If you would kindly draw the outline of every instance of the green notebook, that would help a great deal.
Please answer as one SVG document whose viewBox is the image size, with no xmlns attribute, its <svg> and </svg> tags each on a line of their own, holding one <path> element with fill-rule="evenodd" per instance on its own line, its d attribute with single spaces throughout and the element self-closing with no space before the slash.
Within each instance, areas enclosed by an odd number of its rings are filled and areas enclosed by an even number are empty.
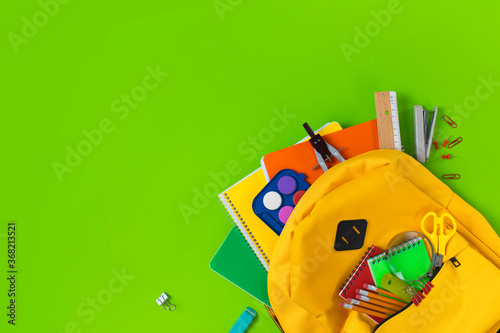
<svg viewBox="0 0 500 333">
<path fill-rule="evenodd" d="M 270 303 L 267 291 L 267 272 L 237 227 L 233 227 L 210 262 L 210 268 L 217 273 L 266 305 L 270 306 Z"/>
<path fill-rule="evenodd" d="M 390 249 L 379 255 L 367 260 L 371 273 L 377 287 L 381 287 L 381 281 L 386 273 L 391 274 L 408 283 L 416 280 L 424 275 L 430 270 L 432 263 L 430 259 L 425 245 L 421 237 L 417 237 Z M 391 265 L 393 269 L 391 271 Z"/>
</svg>

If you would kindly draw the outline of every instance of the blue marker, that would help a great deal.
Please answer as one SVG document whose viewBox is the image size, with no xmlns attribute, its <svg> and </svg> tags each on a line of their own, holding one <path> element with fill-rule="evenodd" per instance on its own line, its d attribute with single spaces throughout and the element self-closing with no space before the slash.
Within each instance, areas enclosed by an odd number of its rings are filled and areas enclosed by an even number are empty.
<svg viewBox="0 0 500 333">
<path fill-rule="evenodd" d="M 233 326 L 229 332 L 230 333 L 244 333 L 245 331 L 251 323 L 256 316 L 257 315 L 256 311 L 249 307 L 247 307 L 240 316 Z"/>
</svg>

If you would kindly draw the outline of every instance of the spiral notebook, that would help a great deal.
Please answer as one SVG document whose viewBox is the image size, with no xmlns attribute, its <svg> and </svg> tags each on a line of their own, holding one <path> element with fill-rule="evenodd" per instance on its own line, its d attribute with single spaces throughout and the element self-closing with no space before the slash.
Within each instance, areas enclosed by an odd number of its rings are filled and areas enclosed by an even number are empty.
<svg viewBox="0 0 500 333">
<path fill-rule="evenodd" d="M 304 142 L 265 155 L 261 160 L 261 164 L 266 173 L 268 178 L 273 178 L 281 169 L 291 169 L 298 173 L 303 173 L 306 177 L 305 179 L 310 185 L 323 174 L 322 168 L 315 168 L 318 163 L 314 150 L 309 142 Z M 379 149 L 378 141 L 377 120 L 372 120 L 349 127 L 323 136 L 324 140 L 338 149 L 343 148 L 341 153 L 345 160 L 369 151 Z M 340 163 L 334 159 L 332 163 L 328 162 L 329 166 Z"/>
<path fill-rule="evenodd" d="M 367 260 L 383 252 L 380 249 L 373 245 L 367 250 L 357 265 L 353 270 L 351 274 L 342 287 L 339 296 L 346 300 L 349 298 L 356 298 L 356 289 L 364 289 L 363 287 L 364 283 L 373 285 L 374 281 L 372 276 L 368 267 Z M 378 324 L 384 319 L 367 315 L 370 318 Z"/>
<path fill-rule="evenodd" d="M 381 282 L 385 274 L 388 273 L 394 275 L 405 282 L 413 281 L 422 276 L 422 272 L 426 272 L 432 264 L 425 245 L 421 237 L 416 237 L 367 260 L 373 280 L 374 280 L 377 287 L 381 287 Z M 395 272 L 391 271 L 391 266 L 397 268 Z M 404 275 L 400 273 L 404 271 Z"/>
<path fill-rule="evenodd" d="M 271 253 L 279 236 L 254 214 L 252 207 L 252 202 L 254 198 L 262 189 L 267 183 L 263 171 L 259 168 L 249 175 L 219 195 L 220 199 L 253 250 L 267 271 L 270 260 L 269 253 Z"/>
<path fill-rule="evenodd" d="M 250 247 L 237 227 L 233 227 L 210 262 L 210 268 L 217 273 L 238 287 L 270 307 L 270 303 L 267 291 L 267 272 L 259 261 L 255 260 L 255 255 Z"/>
<path fill-rule="evenodd" d="M 259 168 L 220 194 L 219 195 L 220 200 L 248 242 L 266 270 L 269 270 L 270 255 L 279 236 L 263 222 L 254 212 L 252 206 L 253 200 L 264 187 L 267 183 L 266 177 L 262 168 Z M 325 135 L 341 129 L 340 124 L 333 122 L 325 125 L 318 131 L 321 135 Z"/>
</svg>

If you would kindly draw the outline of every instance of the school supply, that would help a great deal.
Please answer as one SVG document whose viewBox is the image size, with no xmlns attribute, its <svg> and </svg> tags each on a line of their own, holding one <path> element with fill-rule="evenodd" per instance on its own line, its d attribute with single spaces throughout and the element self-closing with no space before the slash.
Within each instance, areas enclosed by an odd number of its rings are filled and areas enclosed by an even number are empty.
<svg viewBox="0 0 500 333">
<path fill-rule="evenodd" d="M 430 271 L 432 264 L 426 247 L 421 237 L 416 237 L 410 240 L 393 247 L 381 254 L 367 260 L 370 271 L 377 287 L 381 287 L 382 280 L 386 273 L 390 273 L 404 281 L 410 283 L 417 280 Z"/>
<path fill-rule="evenodd" d="M 354 298 L 356 294 L 356 289 L 362 288 L 365 283 L 371 284 L 375 283 L 366 263 L 369 258 L 371 258 L 383 252 L 380 249 L 373 245 L 372 245 L 363 255 L 354 269 L 343 285 L 339 294 L 343 298 L 347 301 L 347 298 Z"/>
<path fill-rule="evenodd" d="M 294 208 L 310 186 L 304 179 L 306 177 L 302 174 L 298 174 L 292 170 L 288 169 L 284 169 L 279 172 L 271 180 L 257 195 L 254 199 L 252 204 L 252 208 L 255 214 L 269 227 L 278 235 L 279 235 Z"/>
<path fill-rule="evenodd" d="M 366 314 L 366 315 L 378 317 L 384 319 L 388 317 L 389 316 L 385 313 L 381 312 L 372 310 L 355 305 L 341 302 L 340 306 L 344 308 L 356 311 Z"/>
<path fill-rule="evenodd" d="M 357 305 L 358 306 L 376 311 L 388 314 L 392 314 L 397 311 L 392 309 L 387 308 L 377 305 L 371 303 L 349 298 L 348 300 L 349 304 Z"/>
<path fill-rule="evenodd" d="M 458 137 L 458 138 L 454 140 L 448 144 L 448 148 L 452 148 L 463 141 L 463 138 L 462 137 Z"/>
<path fill-rule="evenodd" d="M 439 218 L 435 212 L 431 211 L 424 216 L 421 221 L 421 228 L 424 233 L 429 239 L 435 249 L 436 255 L 439 259 L 436 259 L 437 263 L 436 266 L 440 267 L 443 257 L 446 253 L 446 247 L 448 242 L 453 236 L 457 230 L 457 223 L 455 219 L 449 213 L 443 213 Z M 448 225 L 452 226 L 450 231 Z M 449 224 L 445 224 L 446 221 Z"/>
<path fill-rule="evenodd" d="M 162 293 L 156 301 L 159 306 L 163 306 L 164 308 L 164 310 L 174 311 L 176 307 L 176 306 L 169 301 L 170 297 L 165 293 Z"/>
<path fill-rule="evenodd" d="M 445 155 L 442 155 L 442 159 L 450 159 L 455 157 L 457 157 L 449 154 Z"/>
<path fill-rule="evenodd" d="M 249 307 L 247 307 L 240 316 L 230 330 L 229 333 L 244 333 L 257 315 L 256 311 Z"/>
<path fill-rule="evenodd" d="M 272 307 L 286 333 L 310 332 L 317 333 L 333 332 L 356 333 L 428 332 L 451 333 L 461 332 L 476 333 L 495 333 L 500 327 L 499 288 L 490 288 L 488 297 L 482 298 L 481 308 L 477 306 L 477 297 L 484 294 L 484 287 L 500 282 L 500 239 L 485 219 L 474 209 L 418 162 L 403 152 L 389 149 L 371 151 L 351 158 L 330 168 L 313 184 L 294 211 L 275 246 L 268 276 L 268 291 Z M 434 289 L 416 306 L 410 303 L 378 325 L 358 312 L 335 306 L 337 292 L 352 264 L 362 254 L 362 250 L 335 251 L 334 247 L 337 224 L 345 220 L 364 219 L 369 223 L 364 242 L 378 247 L 387 246 L 393 235 L 409 230 L 419 230 L 423 214 L 430 211 L 448 213 L 454 217 L 457 223 L 457 231 L 447 244 L 443 265 L 432 279 Z M 431 320 L 425 314 L 432 314 Z"/>
<path fill-rule="evenodd" d="M 457 124 L 448 116 L 447 115 L 443 115 L 442 117 L 446 122 L 447 123 L 453 128 L 457 128 Z"/>
<path fill-rule="evenodd" d="M 445 174 L 441 177 L 444 179 L 460 179 L 461 177 L 461 175 L 459 174 Z"/>
<path fill-rule="evenodd" d="M 342 130 L 342 128 L 338 122 L 332 122 L 326 124 L 318 129 L 315 133 L 317 133 L 321 135 L 325 135 L 333 133 Z M 264 157 L 262 157 L 261 162 L 261 166 L 263 170 L 266 177 L 267 182 L 269 182 L 271 177 L 269 177 L 268 173 L 262 160 L 263 160 Z M 307 136 L 303 138 L 303 139 L 296 143 L 297 144 L 305 142 L 309 140 L 311 136 Z"/>
<path fill-rule="evenodd" d="M 338 150 L 331 145 L 324 141 L 320 134 L 315 134 L 310 127 L 306 121 L 303 125 L 311 139 L 309 141 L 313 148 L 315 153 L 318 165 L 313 168 L 314 169 L 320 166 L 324 173 L 328 170 L 326 163 L 326 161 L 332 162 L 332 157 L 336 159 L 340 162 L 342 162 L 345 160 L 342 156 Z"/>
<path fill-rule="evenodd" d="M 402 150 L 402 144 L 400 132 L 399 117 L 398 112 L 396 92 L 392 91 L 386 92 L 375 92 L 375 102 L 377 118 L 377 125 L 379 148 L 382 149 L 393 149 Z"/>
<path fill-rule="evenodd" d="M 238 287 L 254 297 L 266 305 L 270 305 L 269 298 L 267 292 L 267 272 L 260 262 L 256 258 L 255 254 L 237 227 L 233 227 L 211 260 L 209 265 L 212 270 Z"/>
<path fill-rule="evenodd" d="M 277 240 L 277 234 L 274 232 L 254 214 L 252 207 L 252 202 L 255 197 L 266 184 L 266 181 L 262 169 L 257 169 L 234 185 L 229 188 L 219 195 L 221 201 L 244 236 L 261 262 L 267 270 L 269 261 L 269 254 Z"/>
<path fill-rule="evenodd" d="M 361 258 L 356 266 L 352 271 L 351 275 L 347 278 L 339 294 L 343 299 L 348 300 L 349 298 L 354 299 L 356 296 L 356 289 L 362 288 L 365 283 L 373 284 L 374 282 L 371 274 L 367 265 L 367 259 L 368 259 L 382 252 L 380 249 L 373 245 L 369 248 Z M 372 320 L 378 323 L 382 322 L 382 318 L 374 317 L 369 316 Z"/>
<path fill-rule="evenodd" d="M 426 295 L 428 295 L 434 286 L 430 280 L 426 281 L 424 277 L 422 277 L 416 281 L 419 286 L 419 289 Z"/>
<path fill-rule="evenodd" d="M 385 274 L 381 282 L 381 287 L 391 292 L 395 295 L 396 295 L 401 299 L 407 302 L 411 302 L 411 296 L 406 292 L 410 286 L 396 277 L 388 273 L 386 274 Z"/>
<path fill-rule="evenodd" d="M 356 295 L 356 299 L 362 301 L 373 304 L 381 306 L 392 310 L 397 311 L 401 310 L 403 307 L 399 305 L 395 305 L 381 300 L 370 298 L 366 296 L 358 294 Z"/>
<path fill-rule="evenodd" d="M 381 288 L 378 288 L 375 286 L 368 284 L 364 283 L 363 287 L 365 290 L 380 294 L 402 301 L 405 301 L 402 298 L 389 291 L 385 290 Z"/>
<path fill-rule="evenodd" d="M 420 291 L 419 291 L 414 287 L 410 286 L 406 291 L 412 299 L 411 300 L 414 305 L 417 306 L 422 302 L 425 298 L 424 294 Z"/>
<path fill-rule="evenodd" d="M 383 296 L 379 294 L 365 290 L 359 289 L 356 290 L 358 296 L 364 296 L 381 301 L 394 305 L 402 307 L 406 305 L 406 303 L 389 297 Z"/>
<path fill-rule="evenodd" d="M 298 173 L 303 173 L 306 177 L 305 179 L 310 185 L 320 176 L 324 173 L 320 168 L 312 169 L 318 162 L 315 154 L 309 142 L 304 142 L 282 149 L 265 155 L 261 161 L 262 166 L 266 171 L 269 178 L 274 177 L 281 169 L 291 169 Z M 342 155 L 346 160 L 353 157 L 368 151 L 378 149 L 377 119 L 352 126 L 336 132 L 322 136 L 323 140 L 336 147 L 345 147 L 342 150 Z M 336 165 L 341 163 L 333 159 L 333 163 L 327 163 L 327 166 Z"/>
<path fill-rule="evenodd" d="M 247 241 L 266 270 L 268 270 L 271 253 L 278 238 L 277 234 L 273 231 L 254 214 L 252 207 L 252 202 L 255 197 L 267 183 L 266 177 L 261 167 L 230 187 L 223 192 L 219 194 L 219 198 L 233 220 Z M 323 135 L 337 131 L 341 129 L 340 125 L 335 122 L 324 126 L 317 132 Z M 308 144 L 306 141 L 302 143 Z"/>
<path fill-rule="evenodd" d="M 415 143 L 416 159 L 421 163 L 425 162 L 429 159 L 432 140 L 438 111 L 437 107 L 434 107 L 432 112 L 423 109 L 422 105 L 415 105 L 413 109 L 414 123 Z"/>
</svg>

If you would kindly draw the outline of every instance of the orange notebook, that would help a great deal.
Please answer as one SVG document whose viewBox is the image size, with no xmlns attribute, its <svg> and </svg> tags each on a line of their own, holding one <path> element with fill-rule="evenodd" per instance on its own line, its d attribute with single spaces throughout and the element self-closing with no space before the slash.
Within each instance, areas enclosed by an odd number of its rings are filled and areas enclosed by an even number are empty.
<svg viewBox="0 0 500 333">
<path fill-rule="evenodd" d="M 314 150 L 312 146 L 309 142 L 303 142 L 265 155 L 261 160 L 262 166 L 270 179 L 282 169 L 291 169 L 298 173 L 302 173 L 306 176 L 305 180 L 311 185 L 323 172 L 320 167 L 313 169 L 318 164 Z M 338 150 L 342 147 L 344 147 L 340 152 L 345 159 L 379 148 L 377 126 L 377 119 L 346 128 L 342 130 L 322 136 L 324 140 Z M 340 162 L 334 159 L 333 163 L 327 161 L 327 165 L 330 167 Z"/>
</svg>

